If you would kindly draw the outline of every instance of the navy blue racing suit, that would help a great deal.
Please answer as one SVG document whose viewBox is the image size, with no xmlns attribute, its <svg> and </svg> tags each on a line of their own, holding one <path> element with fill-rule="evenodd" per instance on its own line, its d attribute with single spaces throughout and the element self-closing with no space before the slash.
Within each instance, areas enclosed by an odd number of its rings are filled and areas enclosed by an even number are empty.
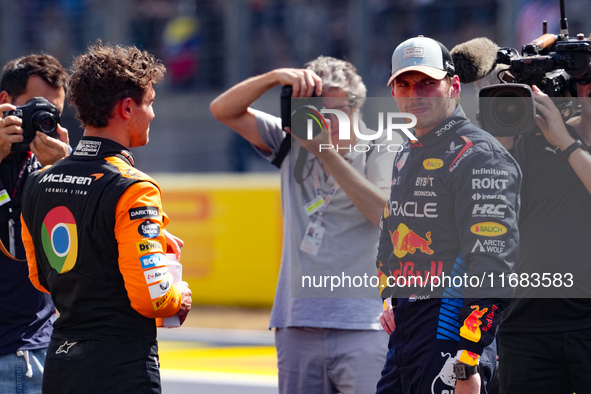
<svg viewBox="0 0 591 394">
<path fill-rule="evenodd" d="M 456 381 L 452 366 L 457 360 L 472 365 L 479 364 L 483 390 L 493 373 L 496 361 L 496 344 L 494 340 L 501 313 L 512 293 L 507 278 L 515 262 L 518 246 L 517 218 L 520 204 L 519 197 L 522 175 L 516 162 L 494 137 L 471 124 L 459 106 L 453 114 L 416 142 L 406 142 L 394 161 L 390 200 L 384 210 L 377 260 L 382 298 L 392 297 L 396 327 L 390 338 L 388 358 L 376 392 L 401 393 L 451 393 Z"/>
</svg>

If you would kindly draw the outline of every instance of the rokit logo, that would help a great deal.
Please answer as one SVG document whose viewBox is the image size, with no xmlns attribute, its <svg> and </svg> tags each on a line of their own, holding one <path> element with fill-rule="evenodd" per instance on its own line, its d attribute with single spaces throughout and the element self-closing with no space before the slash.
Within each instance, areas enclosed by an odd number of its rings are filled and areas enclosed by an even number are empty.
<svg viewBox="0 0 591 394">
<path fill-rule="evenodd" d="M 488 189 L 497 190 L 502 190 L 507 188 L 508 181 L 507 179 L 485 178 L 482 179 L 474 178 L 472 180 L 472 190 Z"/>
</svg>

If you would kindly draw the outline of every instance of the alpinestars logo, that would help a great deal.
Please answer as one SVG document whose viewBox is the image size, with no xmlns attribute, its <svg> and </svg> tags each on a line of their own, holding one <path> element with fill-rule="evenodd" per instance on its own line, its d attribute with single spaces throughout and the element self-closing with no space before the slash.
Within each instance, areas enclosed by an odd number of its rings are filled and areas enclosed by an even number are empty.
<svg viewBox="0 0 591 394">
<path fill-rule="evenodd" d="M 450 154 L 456 153 L 454 152 L 458 150 L 465 145 L 457 145 L 452 141 L 449 147 L 449 150 L 445 152 L 447 153 Z"/>
<path fill-rule="evenodd" d="M 72 347 L 78 343 L 76 342 L 68 343 L 67 339 L 63 344 L 59 346 L 60 347 L 56 350 L 55 354 L 59 354 L 63 353 L 67 354 Z"/>
</svg>

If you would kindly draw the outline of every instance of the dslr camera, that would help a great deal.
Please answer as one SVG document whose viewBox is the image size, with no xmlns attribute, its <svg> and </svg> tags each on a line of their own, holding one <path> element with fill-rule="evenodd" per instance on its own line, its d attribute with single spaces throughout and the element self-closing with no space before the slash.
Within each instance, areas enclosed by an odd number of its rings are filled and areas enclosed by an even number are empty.
<svg viewBox="0 0 591 394">
<path fill-rule="evenodd" d="M 15 110 L 8 110 L 3 113 L 3 117 L 11 116 L 15 116 L 22 119 L 23 141 L 19 143 L 13 143 L 11 150 L 16 152 L 29 150 L 29 145 L 36 135 L 36 131 L 40 131 L 49 136 L 57 139 L 59 136 L 57 129 L 60 119 L 58 109 L 43 97 L 34 97 L 21 106 L 17 106 Z"/>
<path fill-rule="evenodd" d="M 561 6 L 561 34 L 555 35 L 546 33 L 529 44 L 523 46 L 521 56 L 514 48 L 501 48 L 497 54 L 497 64 L 504 64 L 510 66 L 499 73 L 498 77 L 503 83 L 482 88 L 479 93 L 479 119 L 481 127 L 495 136 L 502 137 L 539 132 L 534 119 L 536 112 L 531 86 L 535 85 L 549 96 L 555 98 L 554 102 L 561 111 L 573 105 L 572 97 L 576 97 L 576 81 L 591 82 L 591 43 L 580 34 L 574 39 L 569 39 L 566 19 L 564 15 L 564 0 L 560 0 Z M 546 27 L 544 22 L 544 32 Z"/>
<path fill-rule="evenodd" d="M 284 85 L 281 90 L 280 97 L 282 128 L 288 127 L 292 127 L 292 117 L 295 121 L 300 117 L 299 114 L 307 109 L 313 109 L 317 111 L 317 106 L 322 103 L 318 99 L 312 100 L 299 99 L 297 101 L 302 103 L 303 105 L 293 109 L 291 105 L 292 101 L 293 87 L 290 85 Z M 314 90 L 311 97 L 317 97 Z"/>
</svg>

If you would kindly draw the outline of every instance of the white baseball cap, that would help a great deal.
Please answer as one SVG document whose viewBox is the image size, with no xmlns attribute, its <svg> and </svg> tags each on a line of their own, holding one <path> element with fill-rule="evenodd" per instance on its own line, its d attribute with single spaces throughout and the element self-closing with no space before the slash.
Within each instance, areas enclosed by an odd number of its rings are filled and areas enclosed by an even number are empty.
<svg viewBox="0 0 591 394">
<path fill-rule="evenodd" d="M 443 79 L 446 75 L 455 76 L 455 69 L 453 61 L 449 51 L 443 44 L 433 39 L 421 36 L 418 36 L 407 40 L 400 44 L 394 51 L 392 55 L 390 77 L 386 86 L 390 86 L 396 77 L 404 72 L 413 71 L 417 71 L 425 74 L 434 79 Z"/>
</svg>

